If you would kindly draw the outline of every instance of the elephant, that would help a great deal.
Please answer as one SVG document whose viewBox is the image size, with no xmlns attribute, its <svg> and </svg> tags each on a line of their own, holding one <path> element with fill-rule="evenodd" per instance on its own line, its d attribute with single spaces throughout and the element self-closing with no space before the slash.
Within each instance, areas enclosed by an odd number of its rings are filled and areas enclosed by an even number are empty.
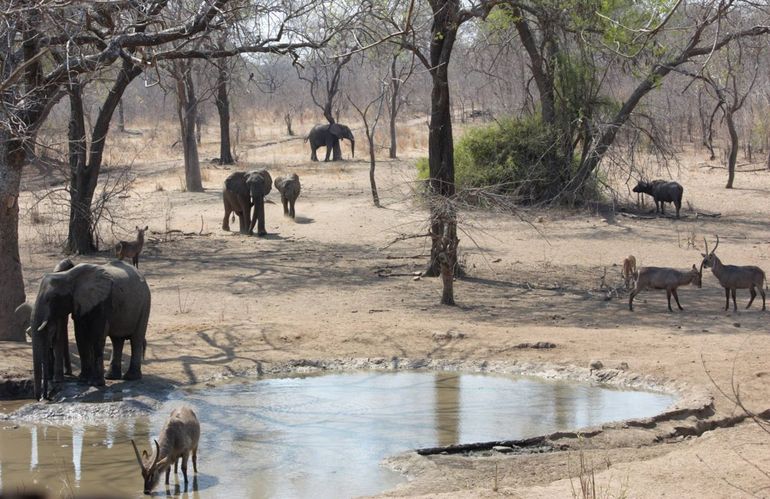
<svg viewBox="0 0 770 499">
<path fill-rule="evenodd" d="M 351 143 L 351 149 L 352 157 L 354 157 L 355 142 L 353 134 L 348 126 L 335 123 L 334 124 L 318 125 L 314 126 L 305 139 L 306 143 L 309 139 L 311 148 L 311 161 L 319 161 L 315 151 L 320 147 L 326 146 L 326 156 L 324 161 L 329 161 L 330 154 L 333 152 L 332 160 L 337 161 L 342 159 L 340 144 L 341 139 L 348 139 Z"/>
<path fill-rule="evenodd" d="M 58 319 L 56 325 L 56 330 L 53 334 L 53 340 L 51 345 L 46 353 L 48 358 L 49 365 L 53 366 L 52 378 L 54 382 L 59 382 L 63 381 L 65 375 L 71 376 L 72 374 L 68 338 L 68 317 L 65 316 Z M 26 329 L 27 334 L 31 336 L 31 329 L 29 326 L 33 311 L 32 306 L 28 303 L 24 303 L 16 308 L 15 315 L 19 318 L 23 328 Z M 54 267 L 53 272 L 60 272 L 68 270 L 75 266 L 69 258 L 65 258 Z"/>
<path fill-rule="evenodd" d="M 254 226 L 258 223 L 258 235 L 263 236 L 267 234 L 265 227 L 265 217 L 264 198 L 272 189 L 272 179 L 268 171 L 263 169 L 246 172 L 234 172 L 227 177 L 224 184 L 223 196 L 225 212 L 222 226 L 223 230 L 229 231 L 229 218 L 232 212 L 239 216 L 240 228 L 240 233 L 253 235 Z M 250 225 L 251 206 L 255 206 Z"/>
<path fill-rule="evenodd" d="M 121 261 L 113 261 L 103 265 L 83 263 L 66 270 L 43 275 L 35 303 L 31 309 L 30 334 L 32 338 L 34 385 L 34 395 L 37 400 L 49 397 L 48 380 L 52 378 L 50 351 L 58 352 L 52 345 L 61 331 L 60 325 L 71 313 L 75 324 L 75 337 L 81 361 L 81 371 L 80 378 L 95 386 L 103 386 L 105 382 L 103 357 L 105 340 L 109 335 L 113 347 L 108 379 L 120 379 L 123 347 L 127 338 L 131 344 L 131 358 L 129 368 L 121 379 L 134 380 L 141 378 L 141 363 L 146 347 L 146 331 L 150 312 L 151 300 L 150 290 L 143 276 L 133 267 Z"/>
<path fill-rule="evenodd" d="M 281 195 L 281 200 L 283 205 L 284 215 L 288 215 L 292 218 L 295 218 L 295 203 L 300 194 L 301 186 L 298 175 L 293 173 L 286 177 L 276 177 L 274 185 Z"/>
</svg>

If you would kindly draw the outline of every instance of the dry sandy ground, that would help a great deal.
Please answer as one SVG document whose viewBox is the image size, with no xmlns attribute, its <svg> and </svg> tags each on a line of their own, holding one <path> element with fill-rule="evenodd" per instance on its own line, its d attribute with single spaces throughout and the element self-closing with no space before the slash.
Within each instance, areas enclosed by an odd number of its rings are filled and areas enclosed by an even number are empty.
<svg viewBox="0 0 770 499">
<path fill-rule="evenodd" d="M 283 217 L 275 190 L 267 207 L 268 238 L 247 237 L 222 231 L 221 184 L 230 170 L 206 167 L 205 194 L 180 193 L 178 169 L 138 163 L 139 177 L 130 198 L 124 199 L 124 227 L 147 224 L 151 228 L 140 264 L 153 292 L 145 377 L 192 384 L 226 373 L 245 372 L 279 362 L 303 359 L 398 357 L 462 360 L 484 359 L 586 366 L 595 358 L 612 367 L 626 361 L 631 371 L 705 388 L 715 395 L 716 421 L 740 412 L 716 391 L 708 375 L 724 388 L 734 379 L 748 404 L 758 412 L 770 408 L 768 313 L 757 306 L 735 313 L 723 311 L 724 295 L 713 275 L 704 275 L 703 289 L 685 288 L 679 292 L 685 312 L 667 313 L 664 292 L 647 292 L 637 297 L 635 313 L 628 311 L 625 293 L 609 296 L 600 287 L 603 273 L 609 286 L 621 286 L 619 263 L 630 253 L 642 264 L 686 268 L 699 262 L 703 236 L 720 235 L 719 255 L 727 263 L 755 264 L 770 270 L 770 231 L 767 224 L 770 172 L 739 173 L 734 191 L 724 191 L 725 170 L 702 167 L 699 157 L 687 161 L 676 174 L 685 187 L 685 200 L 702 211 L 721 212 L 721 218 L 697 218 L 689 211 L 684 219 L 637 219 L 589 212 L 539 211 L 522 213 L 531 225 L 514 216 L 465 211 L 461 246 L 468 277 L 455 282 L 456 307 L 439 306 L 440 282 L 435 279 L 412 280 L 411 273 L 423 269 L 428 249 L 423 239 L 410 238 L 390 244 L 400 236 L 424 232 L 426 215 L 413 195 L 414 161 L 379 162 L 377 175 L 385 207 L 374 208 L 368 189 L 368 164 L 356 160 L 337 164 L 310 164 L 300 141 L 244 151 L 239 169 L 265 164 L 274 176 L 295 170 L 304 183 L 295 221 Z M 737 497 L 769 494 L 770 436 L 748 422 L 706 432 L 695 438 L 655 438 L 680 424 L 676 420 L 651 429 L 614 431 L 585 444 L 586 467 L 596 467 L 595 481 L 601 497 Z M 571 497 L 578 484 L 580 451 L 528 456 L 413 456 L 399 465 L 415 478 L 387 495 L 446 497 Z M 49 223 L 31 224 L 25 217 L 22 252 L 28 296 L 34 298 L 39 277 L 62 257 L 40 242 L 59 229 Z M 6 375 L 29 375 L 30 351 L 26 345 L 0 345 Z M 518 349 L 516 344 L 549 340 L 558 346 L 549 350 Z M 106 254 L 77 261 L 105 261 Z M 741 305 L 747 302 L 748 292 L 738 291 Z M 216 155 L 210 144 L 202 157 Z"/>
</svg>

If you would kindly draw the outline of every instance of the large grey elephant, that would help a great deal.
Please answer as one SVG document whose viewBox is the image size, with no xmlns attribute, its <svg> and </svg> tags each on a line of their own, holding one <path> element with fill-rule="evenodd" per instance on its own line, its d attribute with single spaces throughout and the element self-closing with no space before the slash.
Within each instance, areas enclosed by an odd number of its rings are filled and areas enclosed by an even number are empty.
<svg viewBox="0 0 770 499">
<path fill-rule="evenodd" d="M 333 152 L 332 160 L 337 161 L 342 159 L 340 144 L 341 139 L 348 139 L 351 143 L 351 153 L 354 158 L 355 141 L 351 130 L 348 126 L 335 123 L 335 124 L 318 125 L 314 126 L 304 141 L 310 141 L 311 151 L 311 161 L 319 161 L 315 151 L 320 147 L 326 147 L 326 152 L 325 161 L 329 161 L 330 154 Z"/>
<path fill-rule="evenodd" d="M 295 218 L 295 203 L 301 192 L 301 186 L 298 175 L 295 172 L 285 177 L 277 177 L 274 184 L 281 196 L 284 214 L 290 216 L 291 218 Z"/>
<path fill-rule="evenodd" d="M 234 172 L 227 177 L 224 184 L 223 197 L 225 213 L 222 226 L 223 230 L 230 231 L 229 220 L 231 213 L 235 213 L 239 218 L 240 233 L 252 235 L 254 227 L 258 222 L 258 235 L 262 236 L 267 234 L 265 227 L 265 218 L 264 197 L 272 190 L 272 178 L 267 170 L 262 169 L 246 172 Z M 253 218 L 251 214 L 251 206 L 254 206 Z"/>
<path fill-rule="evenodd" d="M 58 351 L 53 345 L 60 331 L 61 322 L 71 313 L 75 324 L 75 337 L 81 361 L 81 378 L 96 386 L 104 385 L 105 381 L 103 358 L 105 339 L 109 336 L 113 347 L 108 379 L 121 379 L 122 352 L 125 340 L 129 339 L 131 346 L 131 358 L 129 368 L 122 378 L 128 380 L 141 379 L 141 363 L 146 345 L 146 333 L 151 303 L 150 290 L 143 276 L 133 267 L 121 261 L 114 261 L 103 265 L 80 264 L 64 271 L 45 274 L 42 279 L 36 300 L 31 310 L 30 333 L 32 337 L 33 354 L 34 394 L 36 399 L 48 396 L 48 380 L 52 379 L 51 350 Z"/>
</svg>

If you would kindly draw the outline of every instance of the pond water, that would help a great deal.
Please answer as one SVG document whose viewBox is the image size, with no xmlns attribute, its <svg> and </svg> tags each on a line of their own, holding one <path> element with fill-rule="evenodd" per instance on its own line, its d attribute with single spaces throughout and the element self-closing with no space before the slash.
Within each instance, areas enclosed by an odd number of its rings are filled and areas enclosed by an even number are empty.
<svg viewBox="0 0 770 499">
<path fill-rule="evenodd" d="M 188 491 L 172 475 L 169 493 L 183 497 L 221 497 L 236 498 L 285 497 L 340 498 L 379 493 L 398 484 L 405 478 L 379 464 L 384 457 L 416 448 L 482 441 L 522 438 L 660 413 L 675 400 L 671 396 L 648 392 L 618 390 L 592 385 L 497 375 L 410 371 L 406 372 L 359 372 L 243 381 L 210 388 L 181 390 L 173 393 L 162 409 L 151 417 L 111 421 L 103 426 L 45 426 L 0 422 L 0 492 L 47 489 L 54 495 L 90 494 L 95 496 L 142 497 L 142 480 L 129 439 L 135 439 L 139 447 L 149 450 L 171 408 L 185 403 L 193 406 L 202 424 L 198 461 L 200 471 L 193 483 L 192 463 L 188 471 L 191 481 Z M 166 487 L 161 483 L 154 494 L 166 496 Z"/>
</svg>

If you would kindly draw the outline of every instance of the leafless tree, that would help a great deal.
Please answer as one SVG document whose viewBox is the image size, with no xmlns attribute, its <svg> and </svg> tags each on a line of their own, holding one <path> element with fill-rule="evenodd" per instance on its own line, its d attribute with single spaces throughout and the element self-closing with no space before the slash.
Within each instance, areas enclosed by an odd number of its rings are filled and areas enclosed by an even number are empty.
<svg viewBox="0 0 770 499">
<path fill-rule="evenodd" d="M 375 176 L 376 160 L 376 150 L 375 139 L 376 129 L 382 114 L 383 106 L 388 89 L 388 85 L 381 81 L 378 93 L 364 105 L 360 106 L 356 104 L 348 93 L 347 99 L 356 111 L 363 121 L 369 149 L 370 163 L 370 169 L 369 173 L 370 183 L 374 206 L 380 207 L 379 195 L 377 189 Z M 373 107 L 376 109 L 373 115 L 368 114 Z"/>
</svg>

